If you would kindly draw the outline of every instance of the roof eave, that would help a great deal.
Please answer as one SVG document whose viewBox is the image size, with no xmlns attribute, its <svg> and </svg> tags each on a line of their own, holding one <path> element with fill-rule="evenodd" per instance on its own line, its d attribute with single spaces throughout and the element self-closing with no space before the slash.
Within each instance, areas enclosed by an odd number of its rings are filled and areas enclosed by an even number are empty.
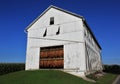
<svg viewBox="0 0 120 84">
<path fill-rule="evenodd" d="M 85 19 L 83 17 L 83 21 L 84 23 L 87 27 L 87 28 L 90 32 L 93 38 L 97 44 L 101 51 L 102 49 L 97 40 L 94 34 L 87 23 Z"/>
</svg>

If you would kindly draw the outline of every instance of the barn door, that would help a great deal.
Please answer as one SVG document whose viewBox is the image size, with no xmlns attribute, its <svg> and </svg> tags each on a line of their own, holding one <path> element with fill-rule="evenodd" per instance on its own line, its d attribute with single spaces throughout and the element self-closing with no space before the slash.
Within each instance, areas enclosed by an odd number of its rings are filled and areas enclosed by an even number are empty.
<svg viewBox="0 0 120 84">
<path fill-rule="evenodd" d="M 63 46 L 55 46 L 51 47 L 44 47 L 40 49 L 40 65 L 39 63 L 40 67 L 40 68 L 49 69 L 53 69 L 51 68 L 55 69 L 58 69 L 63 68 L 64 64 L 63 53 L 64 55 L 63 50 Z"/>
</svg>

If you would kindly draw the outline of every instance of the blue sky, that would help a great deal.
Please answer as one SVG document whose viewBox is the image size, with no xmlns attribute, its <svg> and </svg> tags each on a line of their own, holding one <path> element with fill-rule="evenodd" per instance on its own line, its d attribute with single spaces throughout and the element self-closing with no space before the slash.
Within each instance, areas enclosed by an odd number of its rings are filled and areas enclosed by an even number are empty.
<svg viewBox="0 0 120 84">
<path fill-rule="evenodd" d="M 38 16 L 50 5 L 54 5 L 64 9 L 75 13 L 80 15 L 84 16 L 87 21 L 87 22 L 94 33 L 96 37 L 102 48 L 102 60 L 104 64 L 120 64 L 120 1 L 118 0 L 0 0 L 0 62 L 25 62 L 26 55 L 26 51 L 27 35 L 28 34 L 24 33 L 24 29 Z"/>
</svg>

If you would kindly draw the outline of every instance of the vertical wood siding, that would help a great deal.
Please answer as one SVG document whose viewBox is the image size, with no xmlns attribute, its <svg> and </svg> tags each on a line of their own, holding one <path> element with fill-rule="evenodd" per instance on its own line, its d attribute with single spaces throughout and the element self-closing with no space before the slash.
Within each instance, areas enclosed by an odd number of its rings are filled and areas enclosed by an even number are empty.
<svg viewBox="0 0 120 84">
<path fill-rule="evenodd" d="M 54 46 L 52 47 L 47 47 L 41 48 L 40 55 L 40 68 L 46 68 L 44 69 L 49 68 L 57 68 L 55 69 L 59 68 L 63 68 L 64 64 L 63 53 L 63 46 Z"/>
</svg>

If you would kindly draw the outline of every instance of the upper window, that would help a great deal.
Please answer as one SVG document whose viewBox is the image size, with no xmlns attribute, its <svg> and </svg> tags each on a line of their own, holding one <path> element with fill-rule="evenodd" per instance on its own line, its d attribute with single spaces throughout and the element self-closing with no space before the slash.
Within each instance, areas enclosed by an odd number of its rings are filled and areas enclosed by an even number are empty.
<svg viewBox="0 0 120 84">
<path fill-rule="evenodd" d="M 51 17 L 50 20 L 50 25 L 53 25 L 54 23 L 54 17 Z"/>
</svg>

